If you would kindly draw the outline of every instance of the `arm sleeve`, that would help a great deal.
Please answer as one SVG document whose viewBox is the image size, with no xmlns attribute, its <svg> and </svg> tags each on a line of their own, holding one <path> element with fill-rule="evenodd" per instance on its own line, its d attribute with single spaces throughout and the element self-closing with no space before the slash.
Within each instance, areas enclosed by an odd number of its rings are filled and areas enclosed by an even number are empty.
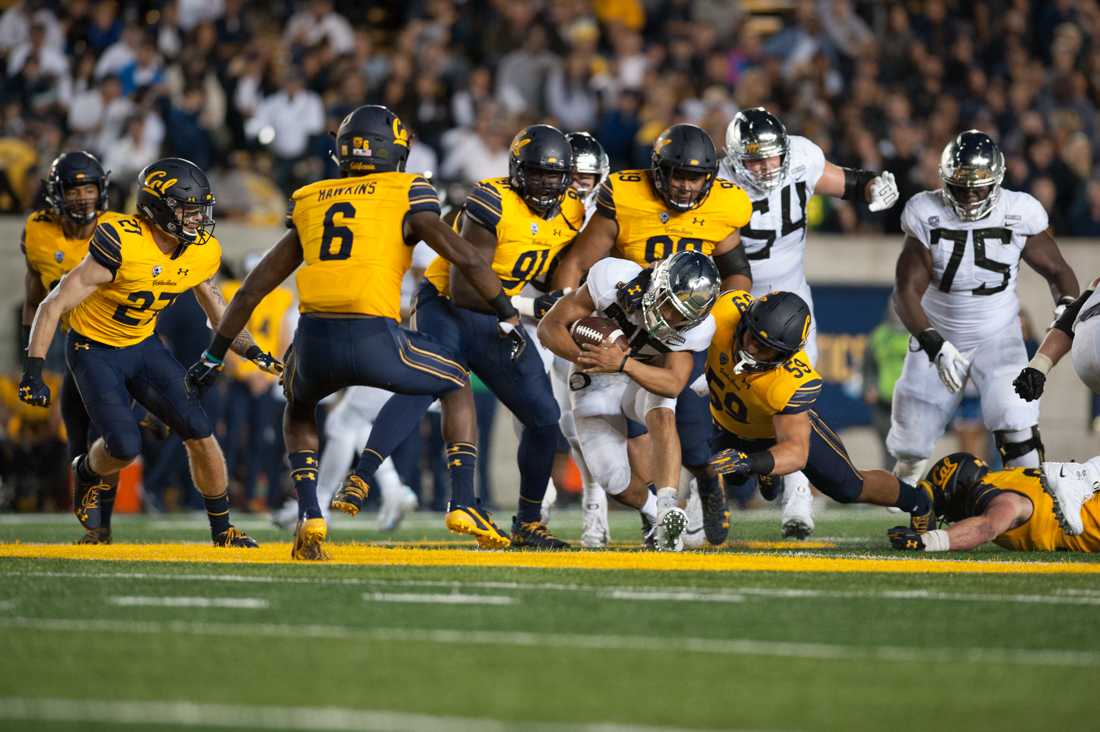
<svg viewBox="0 0 1100 732">
<path fill-rule="evenodd" d="M 616 211 L 611 180 L 610 176 L 600 187 L 596 199 L 596 212 L 601 215 L 612 220 L 616 220 Z"/>
<path fill-rule="evenodd" d="M 1092 296 L 1093 290 L 1090 289 L 1083 292 L 1078 298 L 1068 305 L 1059 317 L 1055 321 L 1053 328 L 1060 330 L 1072 339 L 1074 336 L 1074 330 L 1077 319 L 1084 304 Z"/>
<path fill-rule="evenodd" d="M 820 393 L 822 386 L 822 381 L 819 379 L 814 379 L 801 385 L 790 398 L 787 404 L 780 412 L 782 414 L 795 414 L 807 411 L 813 407 Z"/>
<path fill-rule="evenodd" d="M 89 255 L 98 263 L 115 275 L 122 262 L 121 251 L 121 239 L 117 231 L 111 223 L 101 223 L 96 227 L 89 245 Z"/>
<path fill-rule="evenodd" d="M 467 197 L 465 209 L 467 215 L 476 223 L 495 234 L 502 214 L 502 197 L 495 187 L 487 183 L 478 183 Z"/>
<path fill-rule="evenodd" d="M 424 177 L 418 176 L 411 183 L 408 194 L 409 202 L 409 214 L 414 214 L 422 212 L 429 212 L 440 216 L 441 210 L 438 195 L 433 186 Z"/>
</svg>

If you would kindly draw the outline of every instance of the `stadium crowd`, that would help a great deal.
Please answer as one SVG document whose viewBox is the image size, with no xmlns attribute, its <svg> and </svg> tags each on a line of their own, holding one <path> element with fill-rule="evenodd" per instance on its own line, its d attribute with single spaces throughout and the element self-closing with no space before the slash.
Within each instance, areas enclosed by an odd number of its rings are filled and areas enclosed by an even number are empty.
<svg viewBox="0 0 1100 732">
<path fill-rule="evenodd" d="M 411 128 L 415 139 L 408 170 L 429 171 L 440 190 L 459 201 L 469 183 L 507 172 L 508 143 L 517 129 L 533 121 L 550 121 L 566 130 L 591 130 L 607 149 L 613 169 L 647 166 L 653 140 L 669 123 L 699 123 L 721 147 L 727 124 L 738 109 L 762 105 L 821 146 L 831 162 L 896 174 L 901 203 L 878 215 L 836 199 L 819 197 L 809 223 L 815 230 L 896 233 L 905 200 L 920 190 L 939 187 L 937 168 L 942 147 L 959 129 L 980 128 L 999 140 L 1009 164 L 1004 186 L 1033 193 L 1050 214 L 1055 236 L 1100 236 L 1100 176 L 1094 175 L 1100 90 L 1100 3 L 1093 0 L 861 2 L 849 0 L 806 0 L 761 4 L 728 0 L 442 0 L 379 2 L 192 0 L 129 2 L 74 0 L 15 2 L 0 17 L 0 211 L 25 213 L 41 203 L 39 185 L 51 160 L 62 150 L 88 148 L 112 171 L 112 207 L 131 211 L 136 171 L 163 155 L 183 156 L 209 171 L 218 197 L 217 216 L 262 224 L 280 224 L 289 192 L 307 182 L 334 174 L 329 133 L 350 110 L 367 101 L 388 105 Z M 64 503 L 65 468 L 55 420 L 28 427 L 13 395 L 16 377 L 4 385 L 9 418 L 0 452 L 7 476 L 19 465 L 27 507 Z M 247 499 L 280 498 L 282 473 L 278 429 L 270 428 L 242 455 L 226 450 Z M 182 298 L 158 326 L 184 363 L 191 363 L 209 338 L 197 306 Z M 151 440 L 145 471 L 189 496 L 182 448 Z M 226 389 L 213 393 L 224 444 L 250 416 L 269 413 Z M 417 489 L 419 466 L 439 461 L 438 450 L 414 447 L 401 476 Z M 438 442 L 438 417 L 424 434 Z"/>
</svg>

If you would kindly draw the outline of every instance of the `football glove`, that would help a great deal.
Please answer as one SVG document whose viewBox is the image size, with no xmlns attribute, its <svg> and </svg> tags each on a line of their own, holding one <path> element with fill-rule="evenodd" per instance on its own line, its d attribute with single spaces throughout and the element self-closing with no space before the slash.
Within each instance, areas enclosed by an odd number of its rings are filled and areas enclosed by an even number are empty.
<svg viewBox="0 0 1100 732">
<path fill-rule="evenodd" d="M 218 374 L 224 367 L 223 362 L 212 355 L 208 351 L 204 351 L 200 359 L 188 369 L 185 378 L 185 384 L 189 393 L 197 393 L 214 383 Z"/>
<path fill-rule="evenodd" d="M 969 360 L 949 341 L 945 341 L 934 359 L 941 381 L 952 394 L 957 392 L 964 386 L 970 366 Z"/>
<path fill-rule="evenodd" d="M 889 209 L 898 201 L 899 191 L 892 173 L 885 171 L 871 180 L 868 186 L 868 211 L 876 212 Z"/>
<path fill-rule="evenodd" d="M 888 537 L 894 549 L 900 550 L 917 551 L 925 551 L 925 544 L 922 535 L 907 526 L 896 526 L 887 531 Z"/>
<path fill-rule="evenodd" d="M 502 339 L 508 341 L 510 360 L 514 363 L 519 361 L 527 347 L 527 339 L 524 333 L 522 326 L 512 324 L 506 321 L 500 321 L 498 324 L 498 333 Z"/>
<path fill-rule="evenodd" d="M 533 317 L 537 319 L 543 318 L 556 302 L 566 294 L 564 290 L 559 289 L 536 297 L 533 302 Z"/>
<path fill-rule="evenodd" d="M 618 284 L 616 288 L 617 292 L 617 302 L 627 314 L 638 311 L 641 306 L 643 297 L 648 289 L 652 273 L 652 269 L 646 268 L 628 282 Z"/>
<path fill-rule="evenodd" d="M 44 407 L 48 407 L 51 401 L 51 394 L 49 386 L 43 382 L 40 375 L 29 374 L 25 372 L 20 382 L 18 389 L 18 395 L 20 400 L 25 403 L 33 406 Z"/>
<path fill-rule="evenodd" d="M 246 351 L 245 356 L 264 372 L 274 375 L 278 375 L 282 373 L 283 369 L 283 364 L 279 360 L 269 353 L 262 351 L 258 345 L 253 345 Z"/>
<path fill-rule="evenodd" d="M 1029 366 L 1024 368 L 1013 382 L 1013 385 L 1017 394 L 1026 401 L 1033 401 L 1038 399 L 1042 396 L 1044 389 L 1046 376 L 1040 371 Z"/>
<path fill-rule="evenodd" d="M 746 479 L 752 472 L 751 460 L 747 454 L 734 448 L 729 448 L 714 454 L 708 462 L 715 473 L 735 481 Z"/>
</svg>

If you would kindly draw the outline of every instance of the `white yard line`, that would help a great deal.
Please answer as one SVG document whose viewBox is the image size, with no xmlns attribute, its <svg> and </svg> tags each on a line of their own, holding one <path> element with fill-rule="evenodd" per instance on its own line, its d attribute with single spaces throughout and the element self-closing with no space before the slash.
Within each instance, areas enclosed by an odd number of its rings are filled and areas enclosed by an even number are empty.
<svg viewBox="0 0 1100 732">
<path fill-rule="evenodd" d="M 574 634 L 446 629 L 368 628 L 335 625 L 222 623 L 199 623 L 187 621 L 151 621 L 74 618 L 0 617 L 0 627 L 51 632 L 100 632 L 155 635 L 175 634 L 238 637 L 273 637 L 304 640 L 320 639 L 389 642 L 416 642 L 449 645 L 481 644 L 502 646 L 668 653 L 669 649 L 692 653 L 723 656 L 751 656 L 822 660 L 853 660 L 916 663 L 939 662 L 1064 667 L 1100 667 L 1100 652 L 1053 649 L 970 648 L 945 647 L 933 648 L 741 639 Z"/>
<path fill-rule="evenodd" d="M 363 599 L 370 602 L 379 602 L 421 604 L 470 605 L 493 605 L 497 606 L 510 605 L 516 602 L 514 597 L 502 595 L 489 595 L 450 593 L 435 594 L 431 593 L 392 593 L 374 592 L 363 594 Z"/>
<path fill-rule="evenodd" d="M 528 583 L 504 581 L 471 581 L 272 576 L 268 575 L 187 573 L 177 574 L 160 574 L 144 572 L 74 572 L 17 570 L 8 572 L 0 572 L 0 576 L 87 579 L 134 579 L 169 582 L 196 582 L 321 585 L 344 586 L 445 588 L 456 592 L 467 589 L 522 591 L 552 591 L 602 594 L 610 599 L 632 599 L 611 597 L 605 592 L 630 593 L 666 592 L 695 597 L 701 602 L 718 602 L 711 597 L 718 595 L 744 595 L 756 597 L 791 599 L 913 600 L 955 602 L 1069 605 L 1100 606 L 1100 589 L 1059 589 L 1050 594 L 948 592 L 928 590 L 821 590 L 796 587 L 777 587 L 765 588 L 749 586 L 705 587 L 674 586 L 661 583 L 650 586 L 622 586 L 604 592 L 599 585 L 560 583 Z"/>
<path fill-rule="evenodd" d="M 266 609 L 270 606 L 267 600 L 258 598 L 206 597 L 165 597 L 143 596 L 115 596 L 108 599 L 109 603 L 116 606 L 133 607 L 167 607 L 200 608 L 255 609 Z"/>
<path fill-rule="evenodd" d="M 396 729 L 411 732 L 503 732 L 516 729 L 520 722 L 494 719 L 429 715 L 394 711 L 330 707 L 212 704 L 181 701 L 114 701 L 79 699 L 0 697 L 0 719 L 81 723 L 88 722 L 147 726 L 151 724 L 201 728 L 205 727 L 346 732 L 389 732 Z M 531 722 L 523 720 L 522 729 L 540 732 L 625 732 L 632 730 L 643 732 L 688 732 L 678 728 L 601 723 L 581 724 Z"/>
<path fill-rule="evenodd" d="M 745 600 L 745 594 L 726 592 L 702 592 L 694 590 L 656 590 L 645 590 L 637 588 L 621 588 L 598 592 L 598 595 L 603 598 L 617 600 L 642 601 L 698 602 L 713 603 L 739 603 Z"/>
</svg>

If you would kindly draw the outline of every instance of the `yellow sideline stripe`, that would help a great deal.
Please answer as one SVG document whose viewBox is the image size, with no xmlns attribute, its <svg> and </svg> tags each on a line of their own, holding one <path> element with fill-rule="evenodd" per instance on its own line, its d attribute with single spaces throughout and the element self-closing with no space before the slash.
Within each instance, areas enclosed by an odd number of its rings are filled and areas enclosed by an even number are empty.
<svg viewBox="0 0 1100 732">
<path fill-rule="evenodd" d="M 723 552 L 669 553 L 604 551 L 558 552 L 521 552 L 402 548 L 350 543 L 327 545 L 333 564 L 392 566 L 460 566 L 563 569 L 744 572 L 749 571 L 795 572 L 1032 574 L 1100 574 L 1100 563 L 989 561 L 911 558 L 863 558 Z M 290 560 L 290 543 L 269 543 L 258 549 L 228 549 L 196 544 L 126 544 L 100 545 L 0 544 L 0 557 L 49 558 L 53 559 L 272 564 L 303 564 Z"/>
</svg>

